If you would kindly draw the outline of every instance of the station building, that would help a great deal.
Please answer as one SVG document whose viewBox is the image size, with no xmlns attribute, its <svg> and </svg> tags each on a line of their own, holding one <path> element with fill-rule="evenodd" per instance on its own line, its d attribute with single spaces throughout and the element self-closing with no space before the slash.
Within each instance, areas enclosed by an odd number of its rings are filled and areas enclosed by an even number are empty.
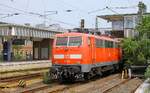
<svg viewBox="0 0 150 93">
<path fill-rule="evenodd" d="M 112 36 L 114 36 L 118 38 L 131 37 L 131 38 L 137 35 L 138 35 L 137 31 L 135 31 L 135 29 L 142 17 L 143 16 L 150 16 L 150 13 L 147 12 L 147 7 L 143 2 L 139 2 L 138 7 L 137 5 L 138 9 L 137 13 L 132 13 L 128 14 L 130 13 L 124 14 L 118 14 L 104 15 L 100 15 L 96 17 L 96 23 L 97 23 L 96 26 L 99 26 L 97 25 L 98 23 L 97 21 L 99 17 L 100 18 L 103 19 L 110 23 L 111 21 L 111 28 L 107 29 L 108 28 L 99 29 L 99 31 L 109 34 Z"/>
<path fill-rule="evenodd" d="M 109 33 L 113 36 L 115 36 L 119 38 L 128 37 L 133 37 L 137 34 L 135 30 L 136 25 L 137 26 L 139 19 L 138 15 L 139 16 L 137 13 L 132 13 L 134 14 L 122 14 L 106 15 L 101 15 L 96 17 L 99 18 L 106 20 L 107 22 L 111 22 L 112 24 L 111 28 L 107 29 L 108 28 L 98 29 L 101 31 L 103 30 L 104 33 Z M 145 13 L 144 16 L 150 15 L 150 13 Z"/>
<path fill-rule="evenodd" d="M 3 61 L 9 62 L 10 61 L 16 61 L 33 60 L 47 60 L 51 59 L 52 51 L 52 47 L 53 41 L 55 34 L 60 33 L 62 33 L 68 30 L 57 30 L 44 28 L 34 27 L 27 25 L 29 26 L 23 25 L 14 24 L 8 23 L 0 22 L 0 60 Z"/>
</svg>

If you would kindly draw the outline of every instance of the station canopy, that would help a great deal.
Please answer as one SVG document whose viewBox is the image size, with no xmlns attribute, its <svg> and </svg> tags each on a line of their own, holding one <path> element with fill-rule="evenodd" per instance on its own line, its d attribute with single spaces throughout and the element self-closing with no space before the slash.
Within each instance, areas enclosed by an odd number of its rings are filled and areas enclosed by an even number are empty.
<svg viewBox="0 0 150 93">
<path fill-rule="evenodd" d="M 96 17 L 101 18 L 103 19 L 111 22 L 111 21 L 124 20 L 125 15 L 126 16 L 128 16 L 139 15 L 136 13 L 133 13 L 129 14 L 119 14 L 105 15 L 100 15 Z M 146 13 L 143 15 L 150 15 L 150 13 Z"/>
<path fill-rule="evenodd" d="M 5 36 L 20 37 L 25 37 L 40 38 L 54 38 L 54 35 L 58 33 L 62 33 L 65 31 L 60 31 L 59 29 L 59 31 L 47 29 L 42 28 L 38 28 L 29 26 L 14 24 L 8 23 L 0 22 L 0 36 Z"/>
</svg>

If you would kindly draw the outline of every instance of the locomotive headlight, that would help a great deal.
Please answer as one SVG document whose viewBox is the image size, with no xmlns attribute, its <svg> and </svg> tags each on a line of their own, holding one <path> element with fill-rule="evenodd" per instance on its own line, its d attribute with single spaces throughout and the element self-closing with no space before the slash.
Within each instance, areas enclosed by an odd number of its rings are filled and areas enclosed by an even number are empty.
<svg viewBox="0 0 150 93">
<path fill-rule="evenodd" d="M 62 54 L 55 54 L 54 57 L 54 59 L 64 59 L 64 55 Z"/>
<path fill-rule="evenodd" d="M 70 54 L 70 59 L 82 59 L 82 55 L 80 54 Z"/>
</svg>

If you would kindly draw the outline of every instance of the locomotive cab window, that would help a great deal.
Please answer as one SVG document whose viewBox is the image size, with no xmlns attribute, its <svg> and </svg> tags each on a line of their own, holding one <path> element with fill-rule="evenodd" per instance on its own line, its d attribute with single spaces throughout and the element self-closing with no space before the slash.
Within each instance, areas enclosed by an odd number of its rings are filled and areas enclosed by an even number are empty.
<svg viewBox="0 0 150 93">
<path fill-rule="evenodd" d="M 82 42 L 82 37 L 80 36 L 76 36 L 78 37 L 69 37 L 69 46 L 81 46 Z"/>
<path fill-rule="evenodd" d="M 69 37 L 57 37 L 56 42 L 56 46 L 67 46 L 68 38 Z"/>
<path fill-rule="evenodd" d="M 56 46 L 81 46 L 82 42 L 82 37 L 80 36 L 76 36 L 78 37 L 57 37 L 56 42 Z M 69 42 L 68 43 L 68 41 L 69 41 Z"/>
</svg>

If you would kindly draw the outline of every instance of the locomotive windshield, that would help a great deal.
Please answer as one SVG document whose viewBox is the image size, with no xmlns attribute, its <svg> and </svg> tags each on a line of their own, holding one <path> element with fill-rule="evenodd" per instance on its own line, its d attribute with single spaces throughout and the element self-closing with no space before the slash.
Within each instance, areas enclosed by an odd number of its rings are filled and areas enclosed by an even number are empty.
<svg viewBox="0 0 150 93">
<path fill-rule="evenodd" d="M 80 37 L 70 37 L 69 40 L 69 46 L 81 46 L 82 42 L 82 38 Z"/>
<path fill-rule="evenodd" d="M 80 36 L 76 36 L 78 37 L 57 37 L 56 44 L 56 46 L 81 46 L 82 42 L 82 37 Z M 69 42 L 68 43 L 68 41 L 69 41 Z"/>
<path fill-rule="evenodd" d="M 68 38 L 69 37 L 57 37 L 56 44 L 56 46 L 67 46 Z"/>
</svg>

